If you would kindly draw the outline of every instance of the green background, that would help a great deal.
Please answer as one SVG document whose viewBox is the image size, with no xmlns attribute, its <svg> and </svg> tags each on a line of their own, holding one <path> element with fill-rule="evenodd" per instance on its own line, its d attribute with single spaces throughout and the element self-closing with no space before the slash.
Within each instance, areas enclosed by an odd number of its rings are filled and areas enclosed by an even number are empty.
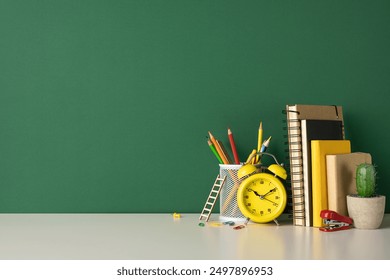
<svg viewBox="0 0 390 280">
<path fill-rule="evenodd" d="M 389 145 L 390 139 L 388 113 L 390 86 L 390 1 L 307 1 L 151 0 L 117 0 L 25 1 L 0 1 L 0 213 L 39 212 L 200 212 L 219 169 L 217 162 L 206 143 L 206 137 L 209 130 L 224 143 L 228 143 L 227 127 L 233 130 L 241 159 L 245 160 L 250 151 L 256 147 L 259 122 L 263 121 L 264 137 L 272 135 L 270 150 L 283 162 L 286 155 L 282 112 L 286 104 L 335 104 L 343 106 L 346 138 L 352 141 L 352 151 L 370 152 L 379 170 L 378 192 L 390 196 Z"/>
</svg>

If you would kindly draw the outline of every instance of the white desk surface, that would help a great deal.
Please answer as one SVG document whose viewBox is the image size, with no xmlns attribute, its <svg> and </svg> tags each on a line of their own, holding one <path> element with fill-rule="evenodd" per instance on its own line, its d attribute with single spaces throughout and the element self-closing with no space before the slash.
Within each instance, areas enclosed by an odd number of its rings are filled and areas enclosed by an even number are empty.
<svg viewBox="0 0 390 280">
<path fill-rule="evenodd" d="M 390 214 L 385 215 L 381 228 L 377 230 L 364 230 L 352 229 L 328 233 L 322 232 L 317 228 L 293 226 L 290 221 L 282 221 L 278 227 L 274 223 L 266 224 L 248 224 L 245 229 L 235 230 L 229 226 L 198 226 L 198 214 L 182 214 L 182 218 L 174 219 L 171 214 L 0 214 L 0 260 L 7 260 L 87 260 L 136 260 L 158 259 L 173 260 L 177 259 L 188 260 L 266 259 L 270 260 L 289 259 L 307 260 L 314 259 L 319 260 L 332 259 L 337 260 L 346 259 L 350 260 L 359 259 L 390 259 Z M 212 214 L 210 221 L 218 221 L 218 214 Z"/>
</svg>

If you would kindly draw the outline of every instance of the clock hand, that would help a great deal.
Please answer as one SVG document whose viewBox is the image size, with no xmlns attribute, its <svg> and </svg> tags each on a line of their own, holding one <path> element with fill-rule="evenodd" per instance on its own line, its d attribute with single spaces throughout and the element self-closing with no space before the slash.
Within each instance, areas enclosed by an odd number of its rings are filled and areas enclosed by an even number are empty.
<svg viewBox="0 0 390 280">
<path fill-rule="evenodd" d="M 258 193 L 258 192 L 253 190 L 254 194 L 262 199 L 264 197 Z"/>
<path fill-rule="evenodd" d="M 277 190 L 275 189 L 277 188 L 274 188 L 270 190 L 265 194 L 262 196 L 264 197 Z"/>
<path fill-rule="evenodd" d="M 274 188 L 272 189 L 265 194 L 264 195 L 260 195 L 258 192 L 253 190 L 254 189 L 249 189 L 249 190 L 254 192 L 255 195 L 260 197 L 262 199 L 264 198 L 271 193 L 277 190 L 275 189 L 277 188 Z"/>
<path fill-rule="evenodd" d="M 271 190 L 264 195 L 260 195 L 258 192 L 252 189 L 249 189 L 249 191 L 253 191 L 256 196 L 257 196 L 262 200 L 266 200 L 272 203 L 273 205 L 277 206 L 279 205 L 275 202 L 265 197 L 265 196 L 274 191 L 275 191 L 276 188 L 275 188 Z"/>
<path fill-rule="evenodd" d="M 278 206 L 279 205 L 275 202 L 264 197 L 263 198 L 263 199 L 268 201 L 272 203 L 274 206 Z"/>
</svg>

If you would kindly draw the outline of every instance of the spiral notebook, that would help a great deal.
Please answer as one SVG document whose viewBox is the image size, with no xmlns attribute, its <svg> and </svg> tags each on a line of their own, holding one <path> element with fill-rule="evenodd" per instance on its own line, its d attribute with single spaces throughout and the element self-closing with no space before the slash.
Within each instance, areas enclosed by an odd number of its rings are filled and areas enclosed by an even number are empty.
<svg viewBox="0 0 390 280">
<path fill-rule="evenodd" d="M 289 171 L 290 177 L 288 181 L 290 186 L 292 197 L 292 203 L 293 221 L 294 225 L 302 226 L 306 226 L 305 211 L 305 180 L 302 144 L 302 120 L 324 120 L 341 121 L 342 135 L 342 139 L 344 139 L 344 124 L 343 119 L 342 106 L 332 105 L 311 105 L 298 104 L 294 105 L 286 105 L 286 110 L 283 112 L 286 114 L 287 124 L 287 129 L 289 164 Z"/>
</svg>

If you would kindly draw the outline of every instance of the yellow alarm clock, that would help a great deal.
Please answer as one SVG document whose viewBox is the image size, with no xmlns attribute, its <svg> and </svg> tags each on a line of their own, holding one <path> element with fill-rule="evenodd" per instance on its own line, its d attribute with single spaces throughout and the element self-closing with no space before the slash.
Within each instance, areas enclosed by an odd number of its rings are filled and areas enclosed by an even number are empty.
<svg viewBox="0 0 390 280">
<path fill-rule="evenodd" d="M 238 178 L 243 180 L 240 185 L 237 192 L 237 201 L 239 208 L 244 216 L 257 223 L 265 223 L 276 220 L 283 212 L 287 203 L 287 196 L 286 191 L 282 182 L 279 178 L 285 180 L 287 177 L 287 172 L 277 161 L 273 155 L 266 153 L 258 153 L 259 156 L 264 154 L 272 156 L 277 164 L 271 164 L 267 169 L 269 172 L 256 173 L 258 169 L 253 164 L 244 164 L 238 171 Z"/>
</svg>

